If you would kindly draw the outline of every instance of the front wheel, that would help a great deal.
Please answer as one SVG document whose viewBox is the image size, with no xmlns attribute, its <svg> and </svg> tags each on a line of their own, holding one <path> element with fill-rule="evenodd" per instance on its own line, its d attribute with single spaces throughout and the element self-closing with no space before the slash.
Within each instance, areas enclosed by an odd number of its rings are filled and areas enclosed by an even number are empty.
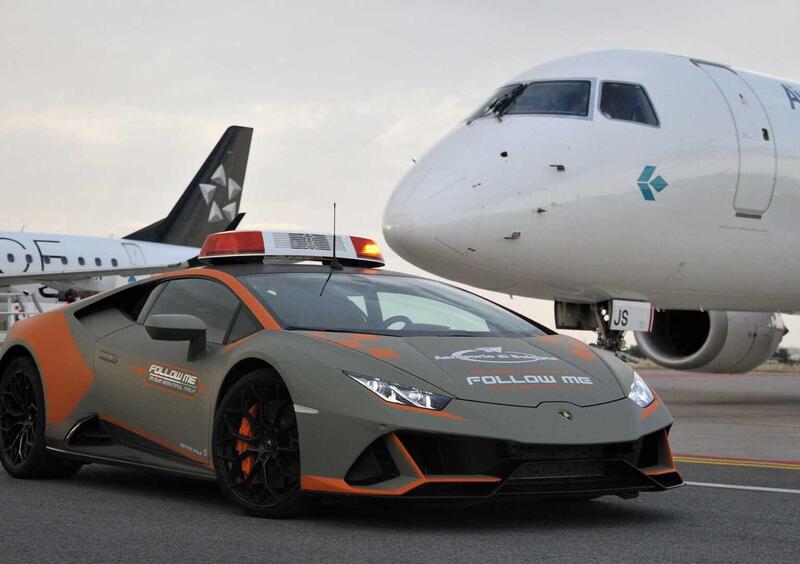
<svg viewBox="0 0 800 564">
<path fill-rule="evenodd" d="M 65 477 L 75 473 L 82 465 L 52 457 L 46 451 L 45 428 L 46 422 L 43 391 L 39 373 L 33 361 L 25 356 L 12 361 L 0 377 L 0 462 L 9 474 L 16 478 L 42 478 Z"/>
<path fill-rule="evenodd" d="M 296 515 L 306 509 L 308 502 L 300 490 L 300 456 L 298 428 L 293 403 L 286 386 L 278 375 L 267 370 L 257 370 L 246 375 L 225 394 L 215 415 L 213 443 L 213 458 L 219 484 L 227 497 L 249 514 L 260 517 L 283 517 Z"/>
</svg>

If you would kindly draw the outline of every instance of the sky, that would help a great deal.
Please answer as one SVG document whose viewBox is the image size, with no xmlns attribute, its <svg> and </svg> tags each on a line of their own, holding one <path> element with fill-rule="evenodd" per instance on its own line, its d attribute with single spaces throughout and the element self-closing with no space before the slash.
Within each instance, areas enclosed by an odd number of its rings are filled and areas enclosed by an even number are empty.
<svg viewBox="0 0 800 564">
<path fill-rule="evenodd" d="M 34 3 L 0 0 L 3 24 L 0 36 L 0 166 L 5 213 L 0 218 L 0 229 L 121 237 L 166 215 L 226 127 L 233 124 L 255 128 L 241 209 L 247 213 L 241 228 L 331 230 L 331 203 L 338 202 L 338 230 L 381 239 L 381 214 L 393 188 L 415 159 L 505 81 L 536 65 L 568 55 L 607 48 L 641 48 L 689 55 L 800 81 L 799 31 L 800 4 L 797 0 L 752 2 L 698 1 L 446 1 L 361 2 L 181 1 L 41 1 Z M 552 327 L 552 302 L 483 293 Z M 800 317 L 785 316 L 790 332 L 783 345 L 800 347 Z M 383 245 L 390 269 L 418 272 Z"/>
</svg>

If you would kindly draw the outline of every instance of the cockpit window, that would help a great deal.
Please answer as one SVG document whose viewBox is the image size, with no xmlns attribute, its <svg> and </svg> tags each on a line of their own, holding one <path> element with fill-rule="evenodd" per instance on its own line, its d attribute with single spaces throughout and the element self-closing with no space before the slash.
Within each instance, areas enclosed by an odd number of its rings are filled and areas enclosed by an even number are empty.
<svg viewBox="0 0 800 564">
<path fill-rule="evenodd" d="M 479 118 L 494 114 L 501 108 L 511 102 L 514 98 L 525 86 L 521 84 L 511 84 L 500 88 L 469 117 L 467 121 L 472 121 Z"/>
<path fill-rule="evenodd" d="M 602 88 L 600 110 L 606 118 L 645 124 L 655 126 L 659 126 L 659 121 L 652 104 L 646 92 L 642 86 L 634 84 L 610 82 L 604 82 Z"/>
<path fill-rule="evenodd" d="M 591 83 L 587 81 L 546 81 L 530 83 L 515 99 L 508 109 L 506 114 L 537 114 L 579 116 L 588 117 Z"/>
<path fill-rule="evenodd" d="M 502 87 L 468 119 L 468 123 L 480 117 L 493 115 L 497 117 L 508 114 L 549 115 L 578 116 L 587 117 L 589 112 L 591 85 L 590 81 L 542 81 L 525 84 L 513 84 Z"/>
</svg>

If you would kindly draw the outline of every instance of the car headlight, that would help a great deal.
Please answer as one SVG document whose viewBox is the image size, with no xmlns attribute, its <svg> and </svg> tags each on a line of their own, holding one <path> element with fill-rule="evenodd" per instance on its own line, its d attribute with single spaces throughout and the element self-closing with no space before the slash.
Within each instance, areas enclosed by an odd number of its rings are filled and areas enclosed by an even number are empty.
<svg viewBox="0 0 800 564">
<path fill-rule="evenodd" d="M 450 402 L 451 398 L 430 392 L 362 375 L 346 372 L 345 374 L 371 391 L 385 401 L 397 404 L 431 410 L 441 410 Z"/>
<path fill-rule="evenodd" d="M 634 371 L 633 375 L 634 377 L 628 397 L 636 403 L 640 407 L 644 408 L 651 404 L 654 401 L 655 397 L 652 391 L 642 378 Z"/>
</svg>

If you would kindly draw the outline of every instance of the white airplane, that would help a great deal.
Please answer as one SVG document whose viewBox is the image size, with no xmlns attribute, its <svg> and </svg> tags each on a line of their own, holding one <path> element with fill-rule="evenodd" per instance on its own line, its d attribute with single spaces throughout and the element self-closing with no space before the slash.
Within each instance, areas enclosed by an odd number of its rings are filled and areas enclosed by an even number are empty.
<svg viewBox="0 0 800 564">
<path fill-rule="evenodd" d="M 504 85 L 419 160 L 397 186 L 384 213 L 384 235 L 391 248 L 411 263 L 446 278 L 497 292 L 554 300 L 558 328 L 598 330 L 598 345 L 620 349 L 623 329 L 636 330 L 637 343 L 652 360 L 666 367 L 724 373 L 749 371 L 773 354 L 786 331 L 778 312 L 800 312 L 800 84 L 687 57 L 641 51 L 607 51 L 571 57 L 536 67 Z"/>
<path fill-rule="evenodd" d="M 40 285 L 39 292 L 46 297 L 56 297 L 45 292 L 46 287 L 58 291 L 62 298 L 65 291 L 72 289 L 78 294 L 102 291 L 112 286 L 116 276 L 124 277 L 151 274 L 173 269 L 194 259 L 208 234 L 236 228 L 244 215 L 239 209 L 253 129 L 235 126 L 228 128 L 167 217 L 121 239 L 77 236 L 73 235 L 0 231 L 0 287 Z"/>
</svg>

